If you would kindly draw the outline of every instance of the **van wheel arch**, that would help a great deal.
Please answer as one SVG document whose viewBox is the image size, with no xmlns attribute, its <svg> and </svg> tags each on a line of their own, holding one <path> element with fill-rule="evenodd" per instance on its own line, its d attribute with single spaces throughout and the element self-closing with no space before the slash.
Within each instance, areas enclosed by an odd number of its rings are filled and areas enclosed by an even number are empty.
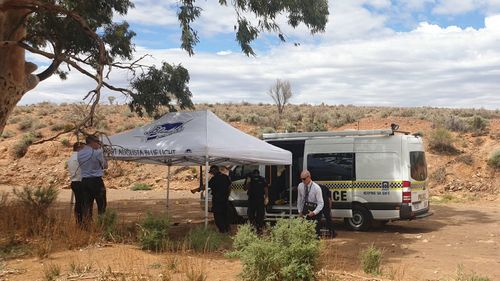
<svg viewBox="0 0 500 281">
<path fill-rule="evenodd" d="M 344 222 L 348 228 L 349 227 L 351 230 L 358 231 L 366 231 L 370 229 L 372 225 L 373 219 L 371 212 L 364 206 L 362 204 L 358 203 L 353 203 L 352 206 L 352 214 L 353 214 L 351 218 L 346 218 L 345 217 Z"/>
</svg>

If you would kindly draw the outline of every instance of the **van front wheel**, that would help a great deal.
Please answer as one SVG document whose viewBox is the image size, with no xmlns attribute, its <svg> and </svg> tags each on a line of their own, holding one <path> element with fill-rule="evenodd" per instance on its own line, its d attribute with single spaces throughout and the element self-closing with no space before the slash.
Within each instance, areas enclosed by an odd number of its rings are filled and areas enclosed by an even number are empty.
<svg viewBox="0 0 500 281">
<path fill-rule="evenodd" d="M 354 205 L 352 208 L 352 218 L 345 218 L 344 221 L 346 225 L 350 228 L 355 231 L 365 231 L 369 229 L 371 227 L 372 223 L 372 217 L 370 211 L 363 207 L 358 205 Z"/>
</svg>

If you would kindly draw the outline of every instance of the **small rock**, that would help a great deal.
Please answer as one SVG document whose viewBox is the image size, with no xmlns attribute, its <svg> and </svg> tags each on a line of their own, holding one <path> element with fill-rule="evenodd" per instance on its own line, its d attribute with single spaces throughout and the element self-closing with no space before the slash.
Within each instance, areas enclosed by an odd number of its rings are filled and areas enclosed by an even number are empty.
<svg viewBox="0 0 500 281">
<path fill-rule="evenodd" d="M 422 237 L 422 235 L 420 234 L 418 235 L 416 235 L 417 240 L 418 239 L 421 239 Z"/>
<path fill-rule="evenodd" d="M 426 243 L 430 242 L 426 239 L 425 239 L 421 242 Z"/>
</svg>

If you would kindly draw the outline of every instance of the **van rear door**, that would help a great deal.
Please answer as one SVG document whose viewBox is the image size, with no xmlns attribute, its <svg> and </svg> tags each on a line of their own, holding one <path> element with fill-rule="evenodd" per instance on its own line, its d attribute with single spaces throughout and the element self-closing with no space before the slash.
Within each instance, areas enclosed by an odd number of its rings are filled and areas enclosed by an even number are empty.
<svg viewBox="0 0 500 281">
<path fill-rule="evenodd" d="M 429 204 L 428 203 L 429 197 L 428 199 L 427 178 L 427 166 L 424 151 L 410 151 L 410 175 L 412 180 L 411 183 L 411 195 L 412 211 L 417 212 L 428 208 Z"/>
</svg>

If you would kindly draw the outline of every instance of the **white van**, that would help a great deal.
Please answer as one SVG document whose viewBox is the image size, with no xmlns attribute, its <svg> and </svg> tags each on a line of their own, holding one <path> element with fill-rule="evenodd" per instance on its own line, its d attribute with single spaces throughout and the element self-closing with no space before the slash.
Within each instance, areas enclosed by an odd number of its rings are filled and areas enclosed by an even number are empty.
<svg viewBox="0 0 500 281">
<path fill-rule="evenodd" d="M 291 170 L 284 166 L 236 166 L 230 173 L 233 182 L 230 198 L 236 214 L 246 218 L 247 197 L 243 187 L 245 175 L 258 168 L 269 184 L 270 202 L 266 210 L 266 219 L 271 220 L 288 216 L 290 199 L 288 186 L 292 186 L 292 199 L 293 213 L 297 215 L 296 204 L 297 188 L 301 171 L 306 168 L 311 172 L 312 178 L 318 184 L 327 186 L 332 192 L 333 205 L 332 216 L 338 218 L 344 218 L 346 224 L 354 230 L 368 230 L 374 219 L 383 223 L 393 220 L 409 220 L 430 216 L 427 183 L 427 168 L 423 143 L 421 137 L 404 132 L 398 133 L 396 124 L 393 129 L 381 130 L 326 132 L 264 134 L 264 140 L 274 145 L 292 152 L 293 160 Z"/>
</svg>

